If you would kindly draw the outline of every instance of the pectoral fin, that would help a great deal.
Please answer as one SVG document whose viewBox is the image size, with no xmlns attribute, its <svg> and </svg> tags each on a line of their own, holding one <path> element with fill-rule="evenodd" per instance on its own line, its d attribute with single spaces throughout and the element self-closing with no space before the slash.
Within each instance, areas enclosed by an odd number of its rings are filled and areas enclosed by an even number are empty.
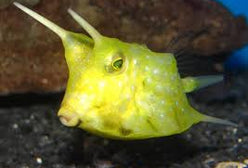
<svg viewBox="0 0 248 168">
<path fill-rule="evenodd" d="M 184 89 L 185 93 L 188 93 L 198 89 L 203 88 L 208 86 L 219 82 L 223 80 L 223 76 L 221 75 L 208 75 L 210 76 L 205 76 L 191 77 L 187 77 L 182 79 Z"/>
</svg>

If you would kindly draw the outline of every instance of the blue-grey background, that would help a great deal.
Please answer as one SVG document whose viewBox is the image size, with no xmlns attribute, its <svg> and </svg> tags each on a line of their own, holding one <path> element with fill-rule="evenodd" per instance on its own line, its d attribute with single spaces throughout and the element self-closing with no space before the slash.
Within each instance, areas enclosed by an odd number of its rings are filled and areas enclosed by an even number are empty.
<svg viewBox="0 0 248 168">
<path fill-rule="evenodd" d="M 245 46 L 245 47 L 235 52 L 229 57 L 225 63 L 226 70 L 230 71 L 245 70 L 247 71 L 248 69 L 248 45 Z M 246 18 L 248 22 L 248 0 L 217 0 L 227 7 L 232 13 L 237 16 L 242 15 L 246 17 Z"/>
</svg>

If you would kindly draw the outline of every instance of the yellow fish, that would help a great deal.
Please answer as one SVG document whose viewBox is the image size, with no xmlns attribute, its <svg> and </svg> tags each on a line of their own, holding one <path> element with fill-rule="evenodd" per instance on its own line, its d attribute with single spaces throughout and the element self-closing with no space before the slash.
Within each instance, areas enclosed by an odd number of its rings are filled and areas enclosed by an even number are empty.
<svg viewBox="0 0 248 168">
<path fill-rule="evenodd" d="M 65 56 L 69 71 L 69 78 L 64 98 L 59 111 L 58 115 L 62 124 L 71 127 L 79 127 L 89 132 L 105 137 L 116 139 L 142 139 L 165 136 L 181 133 L 200 121 L 204 121 L 231 125 L 235 125 L 228 121 L 205 115 L 198 112 L 190 106 L 185 93 L 204 87 L 222 80 L 222 76 L 215 76 L 187 77 L 182 79 L 179 74 L 175 57 L 172 53 L 160 53 L 154 52 L 143 45 L 132 43 L 127 43 L 115 38 L 111 38 L 103 36 L 81 17 L 71 9 L 68 9 L 69 14 L 87 31 L 92 38 L 82 34 L 66 31 L 45 18 L 16 2 L 13 3 L 16 6 L 37 20 L 56 33 L 62 40 L 65 50 Z"/>
</svg>

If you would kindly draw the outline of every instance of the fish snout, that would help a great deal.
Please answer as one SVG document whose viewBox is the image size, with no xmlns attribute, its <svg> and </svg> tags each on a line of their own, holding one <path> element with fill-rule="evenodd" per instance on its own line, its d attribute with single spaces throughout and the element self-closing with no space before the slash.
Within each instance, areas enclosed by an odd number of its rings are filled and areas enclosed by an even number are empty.
<svg viewBox="0 0 248 168">
<path fill-rule="evenodd" d="M 58 117 L 59 117 L 61 123 L 66 126 L 71 127 L 75 127 L 79 126 L 82 122 L 79 115 L 75 112 L 72 112 L 68 110 L 66 110 L 62 108 L 61 108 L 58 113 Z"/>
</svg>

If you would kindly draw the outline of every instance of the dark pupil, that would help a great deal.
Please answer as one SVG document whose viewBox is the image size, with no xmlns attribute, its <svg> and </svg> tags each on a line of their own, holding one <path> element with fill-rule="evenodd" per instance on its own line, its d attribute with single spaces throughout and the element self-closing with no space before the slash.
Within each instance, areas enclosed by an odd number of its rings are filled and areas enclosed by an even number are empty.
<svg viewBox="0 0 248 168">
<path fill-rule="evenodd" d="M 121 59 L 117 60 L 113 63 L 114 68 L 116 69 L 120 69 L 121 68 L 123 64 L 123 60 Z"/>
</svg>

